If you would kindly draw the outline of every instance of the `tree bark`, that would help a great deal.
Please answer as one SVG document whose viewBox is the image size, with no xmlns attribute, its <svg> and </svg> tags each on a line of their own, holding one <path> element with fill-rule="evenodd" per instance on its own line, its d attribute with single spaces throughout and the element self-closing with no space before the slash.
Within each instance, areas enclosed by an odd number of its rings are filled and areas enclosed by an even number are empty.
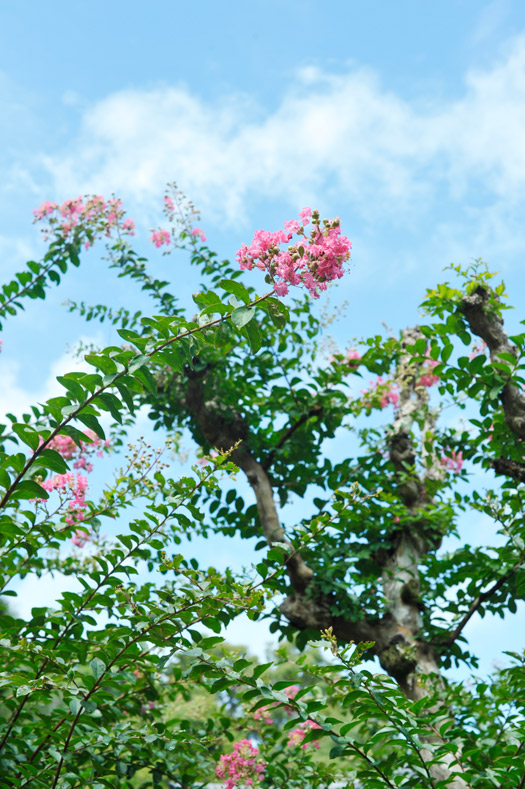
<svg viewBox="0 0 525 789">
<path fill-rule="evenodd" d="M 517 359 L 518 354 L 516 348 L 510 341 L 503 328 L 503 319 L 491 303 L 498 300 L 497 296 L 487 288 L 479 285 L 472 293 L 464 298 L 459 307 L 460 312 L 464 315 L 472 332 L 483 339 L 489 350 L 492 362 L 501 361 L 498 354 L 509 353 Z M 525 393 L 513 383 L 507 383 L 503 388 L 500 396 L 505 416 L 505 421 L 513 432 L 520 438 L 525 438 Z"/>
</svg>

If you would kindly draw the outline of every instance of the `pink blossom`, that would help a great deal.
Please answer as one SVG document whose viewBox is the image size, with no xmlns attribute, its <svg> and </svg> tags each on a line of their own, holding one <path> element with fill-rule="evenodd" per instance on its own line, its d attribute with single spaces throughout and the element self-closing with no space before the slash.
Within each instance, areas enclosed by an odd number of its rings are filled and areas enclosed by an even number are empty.
<svg viewBox="0 0 525 789">
<path fill-rule="evenodd" d="M 83 548 L 87 542 L 91 539 L 90 535 L 86 532 L 80 529 L 76 529 L 72 539 L 73 544 L 78 547 Z"/>
<path fill-rule="evenodd" d="M 301 231 L 301 226 L 297 220 L 284 221 L 284 228 L 287 233 L 292 234 L 297 234 Z"/>
<path fill-rule="evenodd" d="M 308 207 L 304 207 L 299 213 L 299 217 L 300 217 L 304 226 L 308 225 L 311 219 L 312 215 L 312 209 Z"/>
<path fill-rule="evenodd" d="M 53 213 L 58 206 L 56 202 L 44 201 L 38 208 L 33 211 L 34 215 L 37 220 L 41 220 L 41 219 L 49 214 Z"/>
<path fill-rule="evenodd" d="M 361 360 L 361 356 L 356 348 L 352 347 L 347 351 L 346 358 L 347 365 L 350 370 L 355 370 L 359 367 L 359 363 Z"/>
<path fill-rule="evenodd" d="M 51 234 L 67 239 L 72 232 L 76 232 L 78 241 L 83 244 L 85 249 L 89 249 L 97 237 L 104 236 L 109 237 L 115 227 L 118 227 L 125 213 L 122 209 L 122 201 L 118 199 L 113 199 L 106 201 L 101 195 L 92 195 L 84 198 L 80 197 L 66 200 L 60 206 L 55 202 L 45 201 L 33 213 L 36 221 L 45 221 L 42 231 L 46 241 Z M 121 226 L 122 232 L 133 235 L 134 224 L 133 220 L 125 220 Z"/>
<path fill-rule="evenodd" d="M 203 230 L 202 229 L 198 227 L 194 227 L 191 232 L 192 235 L 196 237 L 200 237 L 201 241 L 204 242 L 207 240 Z"/>
<path fill-rule="evenodd" d="M 63 435 L 57 435 L 48 443 L 48 448 L 55 450 L 66 460 L 76 459 L 73 465 L 74 468 L 82 468 L 89 472 L 93 471 L 93 466 L 86 458 L 95 453 L 98 457 L 102 457 L 104 453 L 101 440 L 92 430 L 86 429 L 85 434 L 91 441 L 82 441 L 80 448 L 69 436 Z M 103 446 L 107 449 L 110 445 L 110 439 L 105 439 Z M 40 444 L 44 443 L 42 438 Z"/>
<path fill-rule="evenodd" d="M 382 377 L 378 377 L 376 382 L 370 381 L 370 390 L 361 390 L 363 396 L 363 404 L 369 408 L 380 406 L 382 410 L 390 404 L 397 408 L 399 401 L 399 396 L 397 384 L 392 382 L 384 381 Z"/>
<path fill-rule="evenodd" d="M 82 197 L 80 196 L 75 199 L 70 199 L 63 202 L 59 208 L 59 212 L 62 217 L 72 220 L 83 212 L 84 206 L 82 202 Z"/>
<path fill-rule="evenodd" d="M 68 525 L 72 525 L 84 519 L 84 510 L 87 506 L 85 499 L 85 494 L 88 486 L 88 482 L 86 477 L 78 473 L 75 476 L 71 471 L 64 474 L 58 474 L 48 479 L 39 481 L 40 486 L 47 492 L 57 491 L 62 495 L 70 494 L 74 497 L 68 502 L 68 511 L 65 520 Z M 42 499 L 32 499 L 32 501 L 42 501 Z"/>
<path fill-rule="evenodd" d="M 149 710 L 156 708 L 155 707 L 155 702 L 153 701 L 149 701 L 148 700 L 147 707 L 143 705 L 141 707 L 141 714 L 145 714 L 149 708 Z"/>
<path fill-rule="evenodd" d="M 276 283 L 274 287 L 274 291 L 277 296 L 282 297 L 288 294 L 289 290 L 289 288 L 287 284 L 283 282 L 279 282 L 281 283 Z"/>
<path fill-rule="evenodd" d="M 432 372 L 439 363 L 437 360 L 434 360 L 427 356 L 427 360 L 422 368 L 422 373 L 415 385 L 417 387 L 431 387 L 439 382 L 439 376 L 433 374 Z"/>
<path fill-rule="evenodd" d="M 151 237 L 151 242 L 158 248 L 164 245 L 169 246 L 171 237 L 168 230 L 159 229 L 158 231 L 153 231 Z"/>
<path fill-rule="evenodd" d="M 237 253 L 236 258 L 242 270 L 251 270 L 255 267 L 269 275 L 274 283 L 274 292 L 279 296 L 285 296 L 290 285 L 303 285 L 314 298 L 319 297 L 320 291 L 326 290 L 328 282 L 343 276 L 344 271 L 343 266 L 350 256 L 351 244 L 347 237 L 341 235 L 338 218 L 321 222 L 318 213 L 305 208 L 301 211 L 300 216 L 303 220 L 303 226 L 295 220 L 286 222 L 284 231 L 271 232 L 262 230 L 256 231 L 250 247 L 243 243 Z M 311 215 L 314 226 L 309 237 L 305 234 L 304 226 Z M 294 234 L 298 235 L 298 240 L 290 245 Z M 281 245 L 288 245 L 286 249 L 281 249 Z"/>
<path fill-rule="evenodd" d="M 300 685 L 294 685 L 290 686 L 284 690 L 285 695 L 291 700 L 295 698 L 300 689 Z"/>
<path fill-rule="evenodd" d="M 164 199 L 165 209 L 172 213 L 173 213 L 175 209 L 173 199 L 167 195 L 165 195 L 163 199 Z"/>
<path fill-rule="evenodd" d="M 258 750 L 248 739 L 244 739 L 239 742 L 235 743 L 233 753 L 221 756 L 220 761 L 216 768 L 216 774 L 218 778 L 225 781 L 225 789 L 233 789 L 244 784 L 250 786 L 260 782 L 264 777 L 264 771 L 266 767 L 266 763 L 258 758 Z"/>
<path fill-rule="evenodd" d="M 311 720 L 307 720 L 306 722 L 302 723 L 292 731 L 287 744 L 295 747 L 301 744 L 309 731 L 322 728 L 319 724 Z M 310 743 L 303 744 L 301 745 L 302 749 L 307 749 L 310 744 L 315 748 L 319 749 L 320 745 L 318 741 L 315 740 Z"/>
<path fill-rule="evenodd" d="M 452 450 L 450 456 L 443 455 L 440 460 L 440 464 L 448 470 L 452 470 L 456 473 L 460 472 L 464 462 L 463 458 L 462 451 Z"/>
<path fill-rule="evenodd" d="M 269 725 L 273 723 L 273 719 L 269 715 L 268 713 L 271 708 L 270 704 L 262 707 L 255 711 L 253 716 L 255 720 L 262 720 L 263 718 L 265 724 Z"/>
</svg>

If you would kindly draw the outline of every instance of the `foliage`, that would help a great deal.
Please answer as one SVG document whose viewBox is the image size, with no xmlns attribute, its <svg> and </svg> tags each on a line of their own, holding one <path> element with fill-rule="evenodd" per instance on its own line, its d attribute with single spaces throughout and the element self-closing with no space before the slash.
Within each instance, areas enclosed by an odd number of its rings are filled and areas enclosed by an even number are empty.
<svg viewBox="0 0 525 789">
<path fill-rule="evenodd" d="M 319 344 L 322 328 L 305 295 L 284 304 L 275 295 L 302 283 L 312 294 L 340 275 L 349 244 L 338 252 L 339 220 L 324 223 L 307 208 L 281 235 L 258 232 L 251 247 L 242 247 L 239 259 L 265 271 L 268 291 L 259 296 L 251 284 L 254 275 L 222 262 L 205 245 L 194 207 L 171 189 L 163 201 L 172 228 L 152 231 L 154 247 L 184 248 L 205 281 L 194 299 L 199 314 L 190 317 L 130 245 L 134 227 L 117 202 L 96 198 L 44 204 L 36 213 L 51 241 L 44 259 L 4 287 L 0 317 L 14 316 L 26 297 L 41 297 L 99 236 L 108 237 L 110 266 L 142 288 L 155 304 L 153 317 L 105 305 L 69 305 L 89 319 L 112 320 L 123 342 L 85 355 L 91 371 L 60 376 L 62 393 L 2 426 L 0 436 L 0 586 L 6 605 L 1 609 L 0 738 L 0 787 L 202 787 L 220 778 L 226 786 L 327 787 L 333 784 L 360 787 L 523 787 L 525 657 L 517 654 L 489 680 L 455 684 L 441 673 L 454 663 L 476 667 L 464 631 L 473 616 L 513 613 L 525 596 L 523 503 L 525 415 L 523 364 L 524 334 L 506 337 L 502 317 L 504 290 L 482 264 L 455 271 L 457 283 L 439 286 L 424 299 L 427 323 L 391 337 L 376 336 L 324 360 Z M 139 407 L 145 407 L 173 450 L 182 431 L 190 431 L 202 460 L 185 476 L 176 480 L 163 452 L 136 443 L 98 499 L 92 501 L 85 473 L 98 452 L 119 452 Z M 260 562 L 244 576 L 199 567 L 194 559 L 176 552 L 183 535 L 259 537 Z M 250 619 L 272 618 L 271 630 L 296 643 L 265 664 L 224 644 L 223 628 L 243 611 Z M 9 605 L 19 578 L 59 571 L 77 580 L 76 591 L 63 592 L 54 609 L 35 606 L 27 619 Z M 458 519 L 468 509 L 490 519 L 495 533 L 491 546 L 470 545 L 459 538 Z M 337 462 L 326 449 L 331 438 L 349 436 L 355 453 Z M 278 250 L 313 217 L 318 222 L 307 244 Z M 311 514 L 298 522 L 276 510 L 275 497 L 282 508 L 303 499 Z M 463 409 L 465 420 L 460 428 L 438 422 L 444 407 Z M 245 502 L 238 488 L 239 469 L 252 487 L 255 503 Z M 358 394 L 355 383 L 365 371 L 375 379 Z M 362 661 L 376 657 L 385 673 L 372 673 Z M 102 537 L 108 518 L 116 524 L 114 538 Z M 487 344 L 470 349 L 474 334 Z"/>
</svg>

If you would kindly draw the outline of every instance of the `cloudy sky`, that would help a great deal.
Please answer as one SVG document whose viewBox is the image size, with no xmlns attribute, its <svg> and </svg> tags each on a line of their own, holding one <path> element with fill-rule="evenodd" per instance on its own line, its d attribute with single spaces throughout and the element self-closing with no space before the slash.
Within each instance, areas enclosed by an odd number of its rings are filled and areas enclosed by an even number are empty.
<svg viewBox="0 0 525 789">
<path fill-rule="evenodd" d="M 72 3 L 56 0 L 51 4 L 30 4 L 14 3 L 0 3 L 0 269 L 3 281 L 43 249 L 32 223 L 32 210 L 45 199 L 59 200 L 89 192 L 120 195 L 139 227 L 137 247 L 152 257 L 154 270 L 169 279 L 184 299 L 192 291 L 184 261 L 152 254 L 148 230 L 159 222 L 163 185 L 174 178 L 199 207 L 210 246 L 227 258 L 259 228 L 276 229 L 305 205 L 316 207 L 326 216 L 340 215 L 343 230 L 354 242 L 351 272 L 331 295 L 332 304 L 348 301 L 347 315 L 336 330 L 339 340 L 381 330 L 383 320 L 396 330 L 416 321 L 423 292 L 439 280 L 444 265 L 482 257 L 502 272 L 517 310 L 508 319 L 512 329 L 525 307 L 523 280 L 525 188 L 525 5 L 519 0 L 443 0 L 439 2 L 335 0 L 328 5 L 312 0 L 202 0 L 189 4 L 174 0 Z M 0 411 L 15 410 L 53 393 L 54 377 L 72 364 L 64 354 L 79 340 L 110 343 L 110 329 L 85 324 L 60 306 L 66 298 L 98 304 L 110 291 L 117 305 L 135 305 L 137 297 L 131 286 L 108 273 L 95 248 L 45 303 L 7 324 L 2 336 Z"/>
</svg>

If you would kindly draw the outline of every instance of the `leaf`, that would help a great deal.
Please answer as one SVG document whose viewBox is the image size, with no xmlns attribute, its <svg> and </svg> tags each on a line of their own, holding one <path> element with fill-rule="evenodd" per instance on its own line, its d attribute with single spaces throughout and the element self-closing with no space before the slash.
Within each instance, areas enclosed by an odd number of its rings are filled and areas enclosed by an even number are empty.
<svg viewBox="0 0 525 789">
<path fill-rule="evenodd" d="M 40 436 L 34 429 L 23 423 L 16 423 L 12 425 L 12 429 L 24 443 L 34 450 L 36 450 L 40 442 Z"/>
<path fill-rule="evenodd" d="M 245 326 L 249 323 L 255 314 L 255 310 L 242 306 L 235 309 L 232 313 L 231 319 L 234 324 L 237 328 L 241 328 Z"/>
<path fill-rule="evenodd" d="M 224 279 L 219 281 L 219 285 L 225 291 L 234 295 L 239 299 L 243 301 L 247 304 L 250 302 L 250 295 L 248 291 L 244 285 L 240 282 L 234 280 L 228 279 Z"/>
<path fill-rule="evenodd" d="M 38 498 L 47 500 L 49 496 L 48 492 L 44 490 L 44 488 L 36 482 L 32 480 L 23 480 L 17 484 L 15 489 L 12 494 L 12 498 L 19 499 L 29 499 Z"/>
<path fill-rule="evenodd" d="M 60 474 L 64 474 L 68 471 L 68 467 L 65 461 L 59 453 L 51 449 L 44 449 L 39 454 L 35 463 L 35 465 L 40 465 L 53 471 Z"/>
<path fill-rule="evenodd" d="M 206 627 L 210 629 L 217 634 L 221 632 L 222 626 L 220 622 L 216 618 L 212 617 L 208 617 L 202 620 L 202 624 Z"/>
<path fill-rule="evenodd" d="M 446 363 L 450 357 L 453 351 L 453 345 L 449 342 L 447 340 L 447 342 L 444 346 L 441 352 L 441 358 L 444 363 Z"/>
<path fill-rule="evenodd" d="M 80 701 L 76 698 L 75 697 L 70 700 L 69 704 L 69 708 L 71 712 L 73 715 L 77 715 L 81 708 Z"/>
<path fill-rule="evenodd" d="M 134 377 L 140 381 L 144 386 L 151 394 L 156 395 L 158 390 L 157 382 L 152 374 L 148 368 L 144 366 L 134 372 Z"/>
<path fill-rule="evenodd" d="M 77 419 L 87 426 L 87 427 L 95 432 L 97 436 L 103 440 L 106 438 L 104 430 L 95 416 L 81 412 L 77 415 Z"/>
<path fill-rule="evenodd" d="M 34 691 L 36 689 L 31 686 L 27 685 L 22 685 L 17 688 L 16 694 L 16 698 L 22 695 L 27 695 Z"/>
<path fill-rule="evenodd" d="M 106 664 L 100 659 L 95 657 L 91 660 L 90 665 L 91 670 L 96 680 L 97 680 L 105 673 L 106 669 Z"/>
<path fill-rule="evenodd" d="M 80 383 L 67 375 L 65 376 L 58 376 L 57 381 L 63 385 L 78 401 L 82 401 L 86 398 L 86 394 L 84 389 Z"/>
<path fill-rule="evenodd" d="M 252 321 L 243 328 L 242 332 L 248 339 L 251 351 L 255 353 L 261 348 L 262 342 L 262 338 L 260 330 L 258 325 L 256 321 Z"/>
<path fill-rule="evenodd" d="M 255 667 L 253 671 L 253 678 L 254 680 L 259 678 L 265 671 L 273 665 L 272 661 Z"/>
<path fill-rule="evenodd" d="M 84 358 L 90 364 L 100 370 L 106 375 L 113 374 L 117 372 L 117 366 L 115 362 L 108 357 L 104 355 L 86 354 Z"/>
</svg>

